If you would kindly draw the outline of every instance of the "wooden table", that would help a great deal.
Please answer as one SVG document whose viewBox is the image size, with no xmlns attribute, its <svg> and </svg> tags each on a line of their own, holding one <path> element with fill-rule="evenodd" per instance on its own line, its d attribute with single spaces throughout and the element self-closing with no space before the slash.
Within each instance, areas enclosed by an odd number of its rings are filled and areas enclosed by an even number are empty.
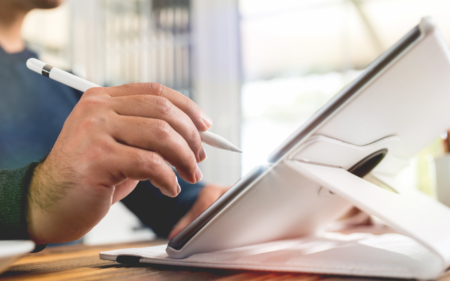
<svg viewBox="0 0 450 281">
<path fill-rule="evenodd" d="M 167 243 L 160 240 L 147 242 L 94 246 L 76 245 L 70 246 L 50 247 L 39 253 L 29 254 L 14 263 L 7 271 L 0 275 L 0 281 L 13 280 L 125 280 L 129 281 L 140 280 L 224 280 L 228 281 L 241 280 L 269 280 L 273 281 L 302 280 L 306 281 L 319 280 L 362 280 L 393 280 L 391 279 L 361 278 L 355 277 L 330 276 L 307 274 L 279 273 L 210 269 L 179 267 L 155 265 L 131 266 L 109 261 L 99 260 L 99 252 L 121 248 L 144 247 Z M 444 277 L 439 280 L 450 280 L 450 276 Z"/>
</svg>

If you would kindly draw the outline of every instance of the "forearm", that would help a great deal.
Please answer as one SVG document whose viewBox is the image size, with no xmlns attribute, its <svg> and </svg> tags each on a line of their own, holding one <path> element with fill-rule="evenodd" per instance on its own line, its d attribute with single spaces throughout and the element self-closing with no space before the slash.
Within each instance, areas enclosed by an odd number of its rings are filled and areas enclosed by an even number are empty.
<svg viewBox="0 0 450 281">
<path fill-rule="evenodd" d="M 56 175 L 51 175 L 42 164 L 45 160 L 44 158 L 35 168 L 29 184 L 27 195 L 27 210 L 26 217 L 28 224 L 28 232 L 30 239 L 34 241 L 37 245 L 50 243 L 46 239 L 46 233 L 42 230 L 51 231 L 55 225 L 48 225 L 48 219 L 53 215 L 48 213 L 56 202 L 63 197 L 64 189 L 58 189 L 53 178 Z"/>
<path fill-rule="evenodd" d="M 67 169 L 54 172 L 55 166 L 60 165 L 65 161 L 54 161 L 51 154 L 47 158 L 37 165 L 31 178 L 27 194 L 27 201 L 28 205 L 27 214 L 28 229 L 29 239 L 33 240 L 37 245 L 52 243 L 62 243 L 76 240 L 80 238 L 95 226 L 107 212 L 111 204 L 114 188 L 104 187 L 99 188 L 91 185 L 80 175 L 78 183 L 70 180 L 72 171 Z"/>
</svg>

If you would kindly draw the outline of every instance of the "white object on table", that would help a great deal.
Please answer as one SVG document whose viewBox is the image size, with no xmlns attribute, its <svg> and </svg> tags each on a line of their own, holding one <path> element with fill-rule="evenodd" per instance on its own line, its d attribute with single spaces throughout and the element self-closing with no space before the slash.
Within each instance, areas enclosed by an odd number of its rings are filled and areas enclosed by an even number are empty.
<svg viewBox="0 0 450 281">
<path fill-rule="evenodd" d="M 21 240 L 10 240 L 6 241 L 0 241 L 0 274 L 15 261 L 23 255 L 30 252 L 34 249 L 35 245 L 33 241 Z"/>
</svg>

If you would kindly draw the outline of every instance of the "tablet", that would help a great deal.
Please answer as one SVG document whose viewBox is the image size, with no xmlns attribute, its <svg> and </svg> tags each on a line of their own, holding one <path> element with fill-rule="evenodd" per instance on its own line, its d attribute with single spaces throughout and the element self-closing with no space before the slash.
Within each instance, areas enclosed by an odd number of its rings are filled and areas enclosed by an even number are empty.
<svg viewBox="0 0 450 281">
<path fill-rule="evenodd" d="M 355 80 L 341 91 L 277 148 L 270 156 L 268 163 L 254 169 L 240 180 L 191 224 L 170 241 L 166 250 L 170 258 L 184 258 L 196 253 L 216 251 L 276 240 L 301 237 L 316 234 L 332 221 L 341 216 L 352 207 L 347 201 L 304 177 L 289 166 L 292 161 L 310 162 L 320 165 L 345 168 L 362 178 L 373 170 L 379 173 L 394 175 L 407 165 L 409 159 L 450 127 L 450 53 L 440 33 L 431 18 L 425 18 L 392 47 L 377 59 Z"/>
</svg>

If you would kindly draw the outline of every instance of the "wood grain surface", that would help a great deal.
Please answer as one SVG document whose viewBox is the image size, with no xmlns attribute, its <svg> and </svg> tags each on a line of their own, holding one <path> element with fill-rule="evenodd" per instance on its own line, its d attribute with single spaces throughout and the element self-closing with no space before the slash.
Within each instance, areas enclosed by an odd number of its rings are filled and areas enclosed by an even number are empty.
<svg viewBox="0 0 450 281">
<path fill-rule="evenodd" d="M 99 260 L 99 252 L 121 248 L 140 247 L 146 247 L 166 243 L 166 241 L 158 240 L 156 241 L 96 246 L 75 245 L 69 246 L 49 247 L 41 252 L 27 255 L 14 263 L 7 271 L 0 275 L 0 281 L 13 280 L 125 280 L 129 281 L 142 280 L 221 280 L 226 281 L 249 280 L 269 280 L 274 281 L 301 280 L 305 281 L 322 280 L 330 281 L 335 280 L 393 280 L 391 279 L 361 278 L 357 277 L 333 276 L 306 274 L 282 273 L 210 269 L 153 265 L 131 266 L 109 261 Z M 440 280 L 446 280 L 445 276 Z"/>
</svg>

